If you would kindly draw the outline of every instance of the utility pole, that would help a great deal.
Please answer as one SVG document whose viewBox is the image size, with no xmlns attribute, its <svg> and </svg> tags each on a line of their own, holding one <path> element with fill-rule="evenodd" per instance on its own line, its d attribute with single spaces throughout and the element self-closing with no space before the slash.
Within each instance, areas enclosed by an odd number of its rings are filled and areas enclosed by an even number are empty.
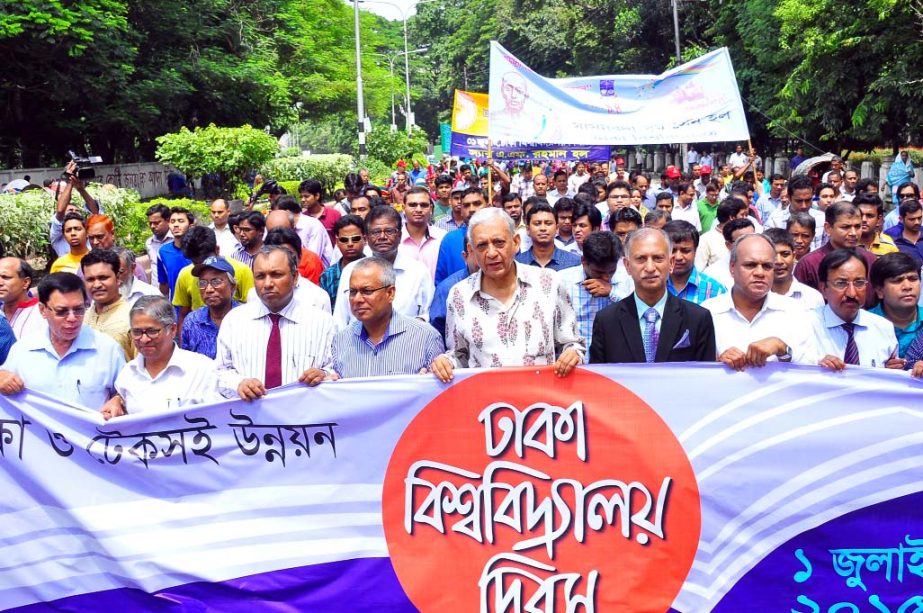
<svg viewBox="0 0 923 613">
<path fill-rule="evenodd" d="M 357 100 L 358 128 L 358 133 L 359 153 L 360 161 L 365 161 L 367 156 L 365 132 L 365 124 L 364 97 L 361 64 L 360 18 L 358 0 L 354 0 L 354 20 L 356 64 Z"/>
</svg>

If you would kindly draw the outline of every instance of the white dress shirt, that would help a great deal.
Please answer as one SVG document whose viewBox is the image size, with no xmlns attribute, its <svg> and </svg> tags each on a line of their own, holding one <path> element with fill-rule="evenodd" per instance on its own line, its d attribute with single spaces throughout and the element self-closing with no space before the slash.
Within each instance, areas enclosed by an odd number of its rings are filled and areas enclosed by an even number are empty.
<svg viewBox="0 0 923 613">
<path fill-rule="evenodd" d="M 159 256 L 159 251 L 161 247 L 167 243 L 172 243 L 173 239 L 172 232 L 168 231 L 162 240 L 153 235 L 149 236 L 145 242 L 145 250 L 149 260 L 151 272 L 151 284 L 157 286 L 159 283 L 157 267 Z"/>
<path fill-rule="evenodd" d="M 823 296 L 815 289 L 801 282 L 792 277 L 792 282 L 787 293 L 783 295 L 793 299 L 806 311 L 812 311 L 817 308 L 824 306 L 825 302 Z"/>
<path fill-rule="evenodd" d="M 115 381 L 116 392 L 124 399 L 127 414 L 163 412 L 182 407 L 218 401 L 222 399 L 217 386 L 217 368 L 214 361 L 200 354 L 174 347 L 171 357 L 165 369 L 152 378 L 144 366 L 144 357 L 139 355 L 129 362 L 121 371 Z"/>
<path fill-rule="evenodd" d="M 252 378 L 264 381 L 265 375 L 267 347 L 272 326 L 269 309 L 259 299 L 232 309 L 224 318 L 217 337 L 217 351 L 215 361 L 218 367 L 219 392 L 226 397 L 236 397 L 238 387 L 243 379 Z M 331 315 L 293 299 L 279 312 L 282 356 L 282 385 L 296 382 L 305 371 L 311 368 L 326 369 L 331 367 L 331 348 L 335 327 Z"/>
<path fill-rule="evenodd" d="M 771 292 L 767 296 L 762 308 L 755 316 L 752 321 L 748 321 L 735 307 L 732 298 L 732 291 L 725 293 L 707 300 L 700 305 L 712 313 L 716 336 L 717 355 L 732 347 L 745 352 L 751 343 L 770 337 L 778 337 L 791 348 L 792 359 L 793 363 L 816 365 L 819 359 L 812 329 L 812 321 L 810 315 L 791 299 Z M 778 359 L 772 355 L 771 360 Z"/>
<path fill-rule="evenodd" d="M 159 288 L 133 277 L 129 277 L 131 285 L 127 287 L 123 286 L 120 287 L 120 293 L 130 308 L 134 306 L 135 302 L 143 296 L 163 296 Z"/>
<path fill-rule="evenodd" d="M 701 234 L 701 220 L 699 216 L 697 204 L 693 202 L 687 207 L 683 207 L 677 202 L 673 208 L 671 215 L 671 220 L 683 220 L 691 223 Z"/>
<path fill-rule="evenodd" d="M 818 249 L 824 244 L 824 229 L 825 217 L 823 212 L 813 208 L 806 211 L 815 219 L 815 235 L 811 245 L 811 251 Z M 772 212 L 768 220 L 764 220 L 765 227 L 786 229 L 787 223 L 791 216 L 791 206 L 783 208 L 779 208 Z"/>
<path fill-rule="evenodd" d="M 723 235 L 715 226 L 713 228 L 701 234 L 698 248 L 696 252 L 695 263 L 695 267 L 699 270 L 705 272 L 707 268 L 724 256 L 730 254 Z"/>
<path fill-rule="evenodd" d="M 726 250 L 724 254 L 712 264 L 700 271 L 705 275 L 714 279 L 729 289 L 734 285 L 734 281 L 730 271 L 730 252 Z"/>
<path fill-rule="evenodd" d="M 220 230 L 216 228 L 214 223 L 208 225 L 215 233 L 220 255 L 227 257 L 234 253 L 239 243 L 239 242 L 228 224 L 224 229 Z"/>
<path fill-rule="evenodd" d="M 296 284 L 294 294 L 294 299 L 304 304 L 321 310 L 329 314 L 331 310 L 330 298 L 329 294 L 317 285 L 305 278 L 299 277 Z M 248 291 L 246 298 L 246 302 L 250 302 L 259 301 L 255 286 Z"/>
<path fill-rule="evenodd" d="M 861 308 L 853 322 L 855 326 L 853 336 L 859 352 L 859 365 L 867 367 L 884 367 L 887 360 L 898 355 L 898 345 L 893 324 L 886 319 Z M 842 327 L 844 320 L 834 313 L 828 304 L 811 312 L 814 319 L 814 334 L 820 357 L 828 355 L 844 358 L 848 334 Z"/>
<path fill-rule="evenodd" d="M 410 317 L 416 317 L 428 321 L 429 308 L 434 292 L 433 282 L 427 267 L 399 250 L 393 264 L 396 276 L 395 289 L 395 297 L 392 306 L 395 311 Z M 355 261 L 343 268 L 337 291 L 339 297 L 334 308 L 333 315 L 339 330 L 345 328 L 354 320 L 347 296 L 350 278 Z"/>
<path fill-rule="evenodd" d="M 294 229 L 298 235 L 302 242 L 302 246 L 320 257 L 325 267 L 330 265 L 333 261 L 333 247 L 326 229 L 320 221 L 312 216 L 305 214 L 301 214 L 295 224 Z"/>
</svg>

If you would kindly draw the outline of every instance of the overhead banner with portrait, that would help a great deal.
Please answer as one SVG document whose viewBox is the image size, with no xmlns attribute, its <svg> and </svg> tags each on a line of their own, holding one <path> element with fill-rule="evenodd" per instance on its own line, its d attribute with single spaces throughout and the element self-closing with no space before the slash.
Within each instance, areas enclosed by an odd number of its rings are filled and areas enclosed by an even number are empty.
<svg viewBox="0 0 923 613">
<path fill-rule="evenodd" d="M 491 41 L 489 88 L 489 136 L 493 143 L 509 144 L 539 142 L 556 144 L 583 143 L 589 145 L 631 145 L 730 141 L 744 141 L 749 138 L 748 127 L 728 48 L 718 49 L 659 75 L 613 75 L 551 79 L 540 76 L 496 42 Z"/>
<path fill-rule="evenodd" d="M 923 604 L 923 385 L 905 372 L 852 368 L 842 373 L 782 364 L 736 373 L 718 364 L 581 367 L 563 380 L 545 368 L 460 371 L 448 386 L 427 375 L 337 381 L 316 387 L 286 386 L 255 402 L 231 401 L 153 415 L 138 414 L 103 422 L 98 414 L 30 392 L 0 399 L 0 523 L 0 610 L 33 611 L 39 602 L 55 610 L 154 611 L 177 606 L 187 610 L 417 611 L 447 613 L 482 611 L 675 611 L 684 613 L 760 611 L 921 611 Z"/>
<path fill-rule="evenodd" d="M 495 142 L 488 148 L 488 95 L 483 93 L 455 90 L 451 128 L 451 155 L 468 158 L 485 158 L 490 157 L 500 160 L 582 160 L 605 161 L 610 159 L 611 152 L 610 147 L 603 145 L 594 145 L 584 146 L 578 145 L 562 147 L 558 145 L 537 143 L 520 143 L 513 145 Z"/>
</svg>

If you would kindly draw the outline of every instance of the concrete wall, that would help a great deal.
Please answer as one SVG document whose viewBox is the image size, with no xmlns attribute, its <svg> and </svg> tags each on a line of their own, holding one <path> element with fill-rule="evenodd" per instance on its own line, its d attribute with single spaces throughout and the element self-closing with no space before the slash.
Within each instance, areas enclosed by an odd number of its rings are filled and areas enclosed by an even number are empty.
<svg viewBox="0 0 923 613">
<path fill-rule="evenodd" d="M 95 166 L 96 176 L 94 182 L 105 183 L 110 183 L 119 187 L 134 189 L 138 191 L 142 198 L 147 198 L 165 195 L 168 193 L 167 178 L 170 169 L 159 163 L 153 162 L 113 165 L 105 165 Z M 29 169 L 16 169 L 0 170 L 0 183 L 7 183 L 15 179 L 19 179 L 28 175 L 34 184 L 41 185 L 44 179 L 56 179 L 61 175 L 63 168 L 33 168 Z"/>
</svg>

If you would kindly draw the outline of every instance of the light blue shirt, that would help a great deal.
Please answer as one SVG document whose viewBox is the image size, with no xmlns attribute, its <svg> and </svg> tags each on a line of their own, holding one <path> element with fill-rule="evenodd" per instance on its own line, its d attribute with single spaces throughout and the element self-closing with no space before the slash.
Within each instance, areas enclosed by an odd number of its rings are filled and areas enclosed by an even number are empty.
<svg viewBox="0 0 923 613">
<path fill-rule="evenodd" d="M 647 323 L 643 315 L 651 306 L 642 301 L 635 292 L 633 295 L 638 315 L 640 329 L 642 338 L 644 338 Z M 658 312 L 658 318 L 655 324 L 656 329 L 659 335 L 661 328 L 665 306 L 669 292 L 665 290 L 663 296 L 653 307 Z"/>
<path fill-rule="evenodd" d="M 355 321 L 337 333 L 332 343 L 333 369 L 343 378 L 416 374 L 423 368 L 428 368 L 434 359 L 445 352 L 445 346 L 439 333 L 427 323 L 393 312 L 386 334 L 376 346 L 370 340 L 361 322 Z"/>
<path fill-rule="evenodd" d="M 899 352 L 893 324 L 888 320 L 861 308 L 854 320 L 855 327 L 853 335 L 859 354 L 859 365 L 867 367 L 885 367 L 885 363 L 892 357 L 897 357 Z M 821 356 L 830 355 L 844 358 L 848 334 L 842 327 L 844 321 L 834 313 L 828 304 L 815 310 L 813 314 L 815 318 L 814 329 L 816 343 Z"/>
<path fill-rule="evenodd" d="M 20 376 L 29 390 L 40 392 L 96 411 L 114 394 L 115 380 L 125 363 L 124 352 L 113 339 L 84 325 L 79 334 L 63 357 L 59 357 L 51 342 L 49 332 L 29 336 L 14 344 L 2 369 L 15 373 Z"/>
</svg>

